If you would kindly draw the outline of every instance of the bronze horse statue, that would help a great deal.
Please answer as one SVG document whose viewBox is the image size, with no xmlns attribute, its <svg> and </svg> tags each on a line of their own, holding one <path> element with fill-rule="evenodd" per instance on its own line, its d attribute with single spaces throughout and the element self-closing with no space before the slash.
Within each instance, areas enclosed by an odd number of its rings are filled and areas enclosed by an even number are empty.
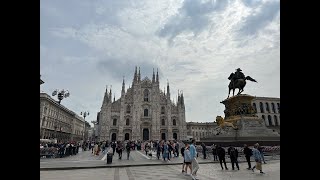
<svg viewBox="0 0 320 180">
<path fill-rule="evenodd" d="M 233 80 L 233 79 L 235 75 L 234 73 L 231 73 L 229 77 L 227 78 L 230 80 L 231 80 L 228 87 L 229 87 L 228 99 L 230 94 L 231 88 L 233 91 L 233 95 L 234 97 L 234 92 L 238 87 L 239 91 L 237 95 L 241 94 L 244 90 L 244 88 L 246 84 L 246 80 L 251 80 L 249 81 L 257 82 L 257 81 L 249 76 L 246 76 L 245 79 L 239 79 Z"/>
</svg>

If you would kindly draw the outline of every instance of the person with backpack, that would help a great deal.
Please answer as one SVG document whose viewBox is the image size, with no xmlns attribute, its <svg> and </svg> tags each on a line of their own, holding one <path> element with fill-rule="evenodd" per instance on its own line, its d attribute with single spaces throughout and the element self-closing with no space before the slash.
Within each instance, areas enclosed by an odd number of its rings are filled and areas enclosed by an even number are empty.
<svg viewBox="0 0 320 180">
<path fill-rule="evenodd" d="M 228 149 L 228 154 L 229 154 L 232 166 L 232 170 L 234 170 L 234 165 L 235 163 L 237 168 L 239 171 L 238 159 L 237 161 L 238 155 L 238 150 L 232 146 L 231 145 Z"/>
<path fill-rule="evenodd" d="M 263 170 L 262 172 L 262 165 L 261 161 L 262 163 L 262 159 L 259 149 L 258 151 L 259 145 L 257 142 L 254 146 L 253 151 L 252 149 L 254 159 L 255 159 L 256 164 L 252 169 L 253 173 L 255 168 L 261 171 L 259 172 L 262 174 L 264 174 Z"/>
<path fill-rule="evenodd" d="M 224 148 L 220 147 L 222 146 L 221 145 L 217 146 L 217 153 L 220 163 L 222 170 L 224 169 L 222 165 L 222 161 L 223 162 L 226 170 L 228 170 L 225 160 L 225 156 L 226 152 L 225 152 Z"/>
<path fill-rule="evenodd" d="M 129 140 L 126 145 L 127 159 L 128 161 L 129 159 L 131 148 L 131 143 Z"/>
<path fill-rule="evenodd" d="M 176 157 L 179 157 L 179 144 L 180 143 L 176 142 L 175 147 Z"/>
<path fill-rule="evenodd" d="M 159 160 L 160 157 L 160 153 L 162 149 L 161 143 L 159 141 L 157 144 L 157 159 Z"/>
<path fill-rule="evenodd" d="M 117 147 L 117 152 L 119 156 L 119 159 L 122 159 L 122 157 L 123 145 L 121 141 L 119 141 L 118 140 L 117 145 L 116 149 Z"/>
<path fill-rule="evenodd" d="M 184 148 L 183 146 L 181 149 L 181 154 L 184 160 L 183 163 L 182 169 L 182 173 L 186 172 L 185 171 L 184 169 L 185 167 L 185 161 L 184 156 L 185 148 L 186 146 L 187 147 L 187 143 L 186 143 Z"/>
<path fill-rule="evenodd" d="M 206 153 L 207 149 L 205 144 L 203 142 L 201 145 L 202 147 L 203 159 L 206 159 Z"/>
<path fill-rule="evenodd" d="M 248 164 L 248 168 L 246 169 L 250 170 L 251 168 L 251 163 L 250 158 L 252 155 L 252 149 L 250 149 L 245 143 L 244 145 L 244 151 L 243 151 L 246 158 L 246 160 Z"/>
<path fill-rule="evenodd" d="M 216 145 L 213 144 L 212 147 L 212 151 L 214 159 L 214 161 L 217 161 L 218 160 L 217 153 L 217 149 Z"/>
<path fill-rule="evenodd" d="M 111 146 L 113 150 L 113 155 L 114 155 L 116 147 L 116 143 L 114 142 L 113 141 Z"/>
</svg>

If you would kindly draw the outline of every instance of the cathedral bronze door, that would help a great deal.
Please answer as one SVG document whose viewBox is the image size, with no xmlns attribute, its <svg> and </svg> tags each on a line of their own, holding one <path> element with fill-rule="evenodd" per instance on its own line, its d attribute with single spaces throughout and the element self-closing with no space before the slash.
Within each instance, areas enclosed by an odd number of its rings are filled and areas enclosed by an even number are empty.
<svg viewBox="0 0 320 180">
<path fill-rule="evenodd" d="M 167 134 L 163 133 L 161 135 L 162 140 L 166 140 L 166 135 Z"/>
<path fill-rule="evenodd" d="M 112 136 L 111 141 L 116 141 L 116 133 L 112 133 Z"/>
<path fill-rule="evenodd" d="M 145 128 L 143 130 L 143 140 L 149 140 L 149 129 Z"/>
<path fill-rule="evenodd" d="M 173 139 L 177 140 L 177 133 L 173 133 Z"/>
<path fill-rule="evenodd" d="M 129 133 L 126 133 L 125 136 L 125 140 L 129 140 Z"/>
</svg>

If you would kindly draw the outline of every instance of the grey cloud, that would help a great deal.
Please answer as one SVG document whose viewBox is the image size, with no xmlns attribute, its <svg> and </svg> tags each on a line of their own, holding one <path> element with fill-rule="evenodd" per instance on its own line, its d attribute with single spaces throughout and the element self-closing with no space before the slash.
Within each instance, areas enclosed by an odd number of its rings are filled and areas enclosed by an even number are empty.
<svg viewBox="0 0 320 180">
<path fill-rule="evenodd" d="M 220 11 L 226 8 L 229 3 L 229 0 L 213 1 L 208 1 L 204 3 L 200 1 L 196 0 L 185 0 L 182 7 L 179 10 L 178 14 L 175 15 L 165 24 L 163 28 L 158 31 L 158 36 L 163 37 L 168 37 L 172 40 L 174 38 L 179 34 L 185 31 L 191 31 L 196 35 L 203 31 L 210 23 L 210 19 L 208 15 L 210 13 Z"/>
<path fill-rule="evenodd" d="M 266 3 L 261 6 L 261 10 L 258 14 L 247 17 L 247 20 L 246 18 L 242 27 L 241 27 L 239 31 L 241 35 L 253 35 L 255 34 L 261 29 L 270 23 L 277 15 L 280 10 L 280 3 L 277 1 L 267 1 Z"/>
<path fill-rule="evenodd" d="M 148 76 L 148 78 L 152 78 L 152 72 L 154 67 L 155 71 L 155 74 L 157 69 L 157 65 L 147 61 L 141 62 L 140 60 L 140 62 L 136 60 L 132 60 L 126 59 L 128 60 L 122 60 L 115 58 L 111 57 L 104 60 L 102 60 L 97 63 L 97 67 L 100 72 L 104 74 L 105 73 L 107 73 L 112 76 L 115 80 L 122 81 L 122 77 L 125 76 L 125 78 L 126 82 L 130 82 L 131 83 L 133 78 L 135 67 L 135 66 L 140 67 L 141 77 L 142 80 L 145 76 Z M 160 68 L 159 70 L 159 76 L 162 74 Z"/>
<path fill-rule="evenodd" d="M 242 0 L 243 4 L 247 6 L 248 7 L 256 7 L 262 2 L 259 0 Z"/>
<path fill-rule="evenodd" d="M 126 0 L 89 0 L 91 1 L 83 0 L 70 0 L 66 1 L 62 0 L 57 0 L 53 1 L 49 0 L 42 0 L 40 6 L 40 13 L 41 17 L 40 21 L 42 25 L 55 27 L 68 26 L 72 26 L 78 28 L 84 25 L 92 22 L 113 25 L 120 25 L 119 22 L 118 14 L 124 9 L 131 6 L 137 6 L 141 3 L 131 3 Z"/>
</svg>

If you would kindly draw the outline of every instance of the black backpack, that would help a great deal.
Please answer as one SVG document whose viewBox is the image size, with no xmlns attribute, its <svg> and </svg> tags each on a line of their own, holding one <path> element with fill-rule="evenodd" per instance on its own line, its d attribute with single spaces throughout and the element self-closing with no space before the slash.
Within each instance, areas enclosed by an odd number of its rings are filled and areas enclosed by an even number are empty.
<svg viewBox="0 0 320 180">
<path fill-rule="evenodd" d="M 236 150 L 233 148 L 231 148 L 230 152 L 230 156 L 235 157 L 236 157 Z"/>
</svg>

